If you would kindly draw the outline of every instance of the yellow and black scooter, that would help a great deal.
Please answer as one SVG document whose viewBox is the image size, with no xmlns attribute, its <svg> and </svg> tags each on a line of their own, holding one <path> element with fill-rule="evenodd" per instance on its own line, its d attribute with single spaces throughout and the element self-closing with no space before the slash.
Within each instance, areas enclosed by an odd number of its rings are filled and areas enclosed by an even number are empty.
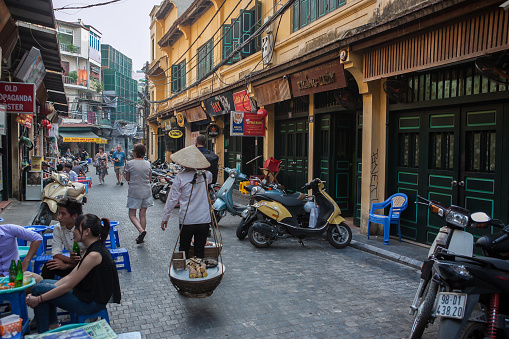
<svg viewBox="0 0 509 339">
<path fill-rule="evenodd" d="M 302 245 L 302 238 L 322 235 L 327 229 L 327 239 L 334 248 L 344 248 L 350 244 L 352 237 L 352 233 L 341 214 L 341 210 L 333 199 L 323 190 L 324 182 L 317 178 L 306 184 L 303 189 L 312 190 L 312 196 L 302 200 L 292 196 L 281 196 L 273 194 L 258 194 L 256 198 L 257 202 L 243 212 L 256 214 L 256 219 L 249 228 L 248 236 L 252 245 L 259 248 L 268 247 L 276 240 L 292 237 L 297 238 Z"/>
</svg>

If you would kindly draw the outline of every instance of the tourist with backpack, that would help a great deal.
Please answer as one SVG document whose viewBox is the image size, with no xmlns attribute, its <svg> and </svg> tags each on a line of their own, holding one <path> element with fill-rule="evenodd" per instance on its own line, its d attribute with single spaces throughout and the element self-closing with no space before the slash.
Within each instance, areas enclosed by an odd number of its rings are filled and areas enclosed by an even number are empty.
<svg viewBox="0 0 509 339">
<path fill-rule="evenodd" d="M 210 164 L 211 164 L 210 167 L 206 168 L 206 170 L 210 171 L 212 174 L 212 183 L 217 183 L 219 157 L 213 152 L 209 150 L 205 147 L 206 141 L 206 137 L 201 134 L 197 136 L 195 144 L 196 146 L 205 157 Z"/>
</svg>

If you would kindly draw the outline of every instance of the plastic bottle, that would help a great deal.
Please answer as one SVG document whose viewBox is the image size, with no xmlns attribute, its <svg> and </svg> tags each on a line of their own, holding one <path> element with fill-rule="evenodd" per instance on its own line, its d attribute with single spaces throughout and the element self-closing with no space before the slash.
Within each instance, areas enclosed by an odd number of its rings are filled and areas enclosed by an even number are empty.
<svg viewBox="0 0 509 339">
<path fill-rule="evenodd" d="M 79 256 L 81 255 L 80 250 L 80 248 L 77 242 L 74 242 L 73 247 L 73 252 L 77 254 Z"/>
<path fill-rule="evenodd" d="M 11 283 L 15 282 L 17 274 L 17 268 L 15 260 L 13 259 L 11 262 L 11 264 L 9 270 L 9 282 Z"/>
<path fill-rule="evenodd" d="M 15 283 L 15 287 L 21 287 L 23 284 L 23 271 L 21 263 L 21 260 L 18 260 L 17 270 L 16 275 Z"/>
</svg>

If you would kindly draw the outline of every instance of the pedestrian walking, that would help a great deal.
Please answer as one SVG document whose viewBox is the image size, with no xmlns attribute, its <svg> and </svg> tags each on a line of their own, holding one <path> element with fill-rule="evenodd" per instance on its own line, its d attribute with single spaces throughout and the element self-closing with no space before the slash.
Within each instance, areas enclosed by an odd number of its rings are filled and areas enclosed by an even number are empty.
<svg viewBox="0 0 509 339">
<path fill-rule="evenodd" d="M 121 146 L 120 143 L 117 147 L 116 151 L 113 153 L 112 157 L 112 161 L 114 165 L 114 170 L 116 175 L 117 181 L 117 185 L 123 185 L 124 167 L 125 166 L 126 154 L 121 150 Z"/>
<path fill-rule="evenodd" d="M 217 183 L 218 167 L 219 157 L 213 152 L 205 147 L 206 142 L 206 138 L 203 134 L 199 134 L 196 139 L 195 144 L 196 146 L 205 157 L 210 164 L 209 168 L 205 168 L 212 173 L 213 179 L 212 177 L 212 182 L 208 182 L 211 183 Z"/>
<path fill-rule="evenodd" d="M 150 183 L 152 174 L 150 163 L 142 158 L 145 156 L 146 150 L 145 146 L 141 144 L 137 144 L 133 146 L 133 153 L 134 159 L 127 162 L 125 169 L 126 180 L 129 186 L 128 191 L 127 207 L 129 210 L 129 217 L 134 226 L 138 229 L 139 235 L 136 239 L 137 244 L 143 243 L 146 235 L 146 216 L 147 208 L 153 206 L 153 201 Z M 137 216 L 137 212 L 139 209 L 139 219 Z"/>
<path fill-rule="evenodd" d="M 69 275 L 59 280 L 43 280 L 33 287 L 32 292 L 26 298 L 26 304 L 34 310 L 38 333 L 42 333 L 58 326 L 57 307 L 78 314 L 94 314 L 105 308 L 107 303 L 111 300 L 115 303 L 120 303 L 121 293 L 116 265 L 104 243 L 109 234 L 110 226 L 110 220 L 105 218 L 101 219 L 93 214 L 77 216 L 74 231 L 74 240 L 83 243 L 87 249 L 79 263 Z"/>
<path fill-rule="evenodd" d="M 171 214 L 177 203 L 180 203 L 179 223 L 182 227 L 180 237 L 179 251 L 185 251 L 188 258 L 192 238 L 194 237 L 194 252 L 196 257 L 204 258 L 204 251 L 211 219 L 208 200 L 208 193 L 207 184 L 212 182 L 212 175 L 210 171 L 198 170 L 207 168 L 211 165 L 200 151 L 195 145 L 191 145 L 171 155 L 171 159 L 176 163 L 184 167 L 185 170 L 177 174 L 172 185 L 163 213 L 161 227 L 163 231 L 167 228 L 168 221 Z"/>
<path fill-rule="evenodd" d="M 108 173 L 108 157 L 106 153 L 104 152 L 104 148 L 105 147 L 101 146 L 99 148 L 99 152 L 95 155 L 94 160 L 96 167 L 96 173 L 99 177 L 99 183 L 100 185 L 104 183 L 104 178 Z"/>
</svg>

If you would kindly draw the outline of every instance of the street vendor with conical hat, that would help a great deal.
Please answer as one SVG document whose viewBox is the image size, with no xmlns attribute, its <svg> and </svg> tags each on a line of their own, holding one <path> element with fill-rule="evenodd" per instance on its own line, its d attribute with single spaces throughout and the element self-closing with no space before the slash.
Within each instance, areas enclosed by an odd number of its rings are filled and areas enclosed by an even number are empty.
<svg viewBox="0 0 509 339">
<path fill-rule="evenodd" d="M 204 250 L 208 234 L 209 227 L 211 220 L 208 197 L 208 183 L 212 183 L 212 174 L 208 171 L 202 169 L 210 167 L 210 164 L 205 157 L 195 145 L 191 145 L 171 155 L 172 161 L 186 168 L 176 176 L 171 187 L 164 209 L 161 225 L 163 232 L 167 227 L 168 221 L 173 210 L 178 203 L 180 203 L 179 222 L 182 228 L 180 238 L 179 251 L 185 251 L 188 259 L 191 242 L 194 235 L 194 252 L 196 257 L 200 258 L 204 258 Z"/>
</svg>

